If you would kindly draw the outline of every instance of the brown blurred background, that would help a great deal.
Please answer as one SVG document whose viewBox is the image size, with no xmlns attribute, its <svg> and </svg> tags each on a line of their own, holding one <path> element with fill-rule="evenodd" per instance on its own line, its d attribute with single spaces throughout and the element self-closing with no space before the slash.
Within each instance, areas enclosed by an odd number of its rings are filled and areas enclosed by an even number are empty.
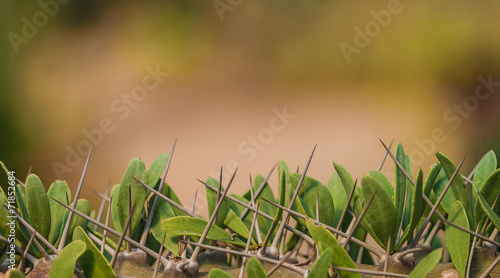
<svg viewBox="0 0 500 278">
<path fill-rule="evenodd" d="M 422 1 L 317 1 L 301 2 L 225 0 L 205 1 L 55 1 L 2 1 L 0 7 L 0 159 L 23 180 L 30 165 L 48 187 L 56 178 L 66 179 L 74 192 L 82 170 L 88 145 L 93 141 L 94 147 L 82 195 L 96 208 L 99 202 L 91 187 L 103 192 L 107 182 L 118 183 L 130 160 L 137 155 L 149 165 L 160 153 L 169 152 L 176 138 L 178 143 L 167 179 L 188 207 L 196 188 L 204 190 L 197 180 L 216 175 L 222 165 L 227 176 L 237 164 L 240 168 L 233 191 L 240 193 L 248 188 L 248 173 L 265 175 L 279 159 L 285 159 L 293 169 L 303 168 L 314 145 L 319 144 L 308 174 L 326 183 L 333 171 L 332 160 L 339 161 L 357 177 L 377 167 L 384 153 L 379 140 L 401 142 L 414 161 L 414 172 L 421 166 L 426 173 L 430 164 L 435 161 L 434 150 L 441 150 L 456 162 L 468 151 L 464 173 L 468 173 L 487 150 L 495 149 L 500 155 L 500 85 L 500 41 L 498 34 L 500 2 L 439 1 L 430 3 Z M 389 163 L 383 170 L 390 175 L 394 167 Z M 198 201 L 199 209 L 203 211 L 204 201 Z M 0 183 L 5 187 L 6 177 Z"/>
</svg>

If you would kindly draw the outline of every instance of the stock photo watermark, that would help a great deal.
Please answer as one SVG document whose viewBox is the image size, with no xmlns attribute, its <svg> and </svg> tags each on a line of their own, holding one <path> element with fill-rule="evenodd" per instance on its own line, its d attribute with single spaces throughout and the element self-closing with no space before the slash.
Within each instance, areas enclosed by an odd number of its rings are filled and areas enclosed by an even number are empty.
<svg viewBox="0 0 500 278">
<path fill-rule="evenodd" d="M 212 2 L 215 10 L 220 20 L 220 21 L 224 21 L 224 14 L 228 12 L 231 12 L 243 2 L 243 0 L 215 0 Z"/>
<path fill-rule="evenodd" d="M 36 12 L 29 18 L 25 16 L 21 17 L 22 26 L 20 32 L 16 33 L 14 32 L 10 32 L 6 35 L 16 55 L 19 51 L 19 46 L 22 44 L 28 44 L 30 39 L 33 39 L 38 33 L 40 28 L 45 27 L 48 23 L 50 18 L 54 17 L 59 13 L 60 9 L 60 5 L 68 4 L 69 0 L 41 0 L 37 2 L 41 9 Z"/>
<path fill-rule="evenodd" d="M 344 56 L 348 63 L 351 63 L 352 59 L 351 56 L 354 54 L 360 54 L 362 50 L 367 47 L 371 43 L 372 39 L 378 36 L 384 28 L 386 28 L 391 22 L 393 15 L 397 15 L 403 11 L 403 7 L 399 0 L 389 0 L 387 4 L 387 8 L 377 11 L 371 9 L 370 14 L 373 19 L 369 21 L 365 24 L 363 30 L 359 26 L 354 27 L 354 32 L 353 43 L 348 43 L 344 41 L 339 44 L 339 46 Z"/>
<path fill-rule="evenodd" d="M 473 113 L 479 109 L 481 103 L 489 99 L 500 87 L 500 81 L 495 81 L 492 74 L 489 74 L 486 78 L 481 75 L 477 77 L 478 83 L 473 93 L 465 97 L 461 102 L 453 104 L 449 109 L 445 110 L 442 116 L 444 122 L 450 125 L 451 129 L 456 130 L 462 126 L 464 119 L 468 119 L 471 115 Z M 426 156 L 434 155 L 437 145 L 445 143 L 449 138 L 444 127 L 437 127 L 432 130 L 430 137 L 421 140 L 417 138 L 414 142 L 418 148 L 409 154 L 409 155 L 414 165 L 421 165 L 424 161 Z"/>
<path fill-rule="evenodd" d="M 6 260 L 8 263 L 8 268 L 11 269 L 15 268 L 16 257 L 15 247 L 16 247 L 14 243 L 16 238 L 16 217 L 14 213 L 16 208 L 12 205 L 16 203 L 15 186 L 15 176 L 14 178 L 15 171 L 9 171 L 8 174 L 7 201 L 7 205 L 9 214 L 7 217 L 6 227 L 8 228 L 7 240 L 11 243 L 7 247 L 6 256 Z"/>
<path fill-rule="evenodd" d="M 58 179 L 62 180 L 63 174 L 72 172 L 74 168 L 80 165 L 90 149 L 91 146 L 97 147 L 103 142 L 105 135 L 112 133 L 116 128 L 115 121 L 110 117 L 105 117 L 100 120 L 96 128 L 90 129 L 83 129 L 82 133 L 85 138 L 81 140 L 74 146 L 67 145 L 65 149 L 67 153 L 63 162 L 55 161 L 51 164 L 52 168 Z M 155 89 L 163 82 L 164 78 L 168 77 L 169 73 L 161 71 L 159 64 L 154 67 L 149 66 L 145 68 L 147 73 L 142 80 L 142 84 L 133 87 L 129 93 L 122 94 L 111 102 L 110 109 L 119 120 L 123 121 L 130 115 L 132 110 L 138 107 L 140 103 L 146 99 L 150 91 Z"/>
</svg>

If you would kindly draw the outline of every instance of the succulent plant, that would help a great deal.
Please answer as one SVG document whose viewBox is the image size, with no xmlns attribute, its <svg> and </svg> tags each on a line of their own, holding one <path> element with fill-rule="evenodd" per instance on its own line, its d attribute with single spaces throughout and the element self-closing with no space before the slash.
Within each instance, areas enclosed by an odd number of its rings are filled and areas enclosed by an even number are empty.
<svg viewBox="0 0 500 278">
<path fill-rule="evenodd" d="M 196 194 L 190 210 L 183 205 L 172 187 L 165 182 L 174 151 L 160 155 L 149 168 L 138 158 L 132 159 L 120 183 L 103 194 L 96 192 L 104 200 L 97 213 L 91 209 L 88 201 L 79 197 L 90 158 L 90 151 L 74 197 L 65 181 L 55 181 L 46 192 L 42 182 L 35 174 L 29 174 L 25 181 L 14 179 L 12 173 L 1 163 L 9 178 L 8 191 L 1 190 L 0 250 L 3 254 L 1 268 L 4 277 L 272 277 L 500 277 L 497 234 L 500 227 L 500 208 L 496 205 L 500 194 L 500 173 L 494 151 L 487 152 L 468 176 L 459 173 L 465 156 L 458 165 L 442 153 L 436 152 L 436 161 L 425 175 L 421 168 L 413 178 L 411 162 L 400 143 L 396 145 L 394 153 L 382 142 L 387 153 L 378 168 L 361 177 L 359 186 L 345 167 L 333 161 L 334 172 L 326 185 L 306 175 L 315 150 L 300 173 L 293 173 L 285 161 L 280 160 L 267 176 L 250 177 L 250 189 L 242 195 L 229 193 L 236 171 L 225 187 L 221 176 L 201 181 L 206 189 L 208 219 L 194 213 Z M 394 182 L 380 171 L 388 154 L 394 162 Z M 279 184 L 273 186 L 268 181 L 276 170 Z M 107 206 L 106 220 L 101 219 Z"/>
</svg>

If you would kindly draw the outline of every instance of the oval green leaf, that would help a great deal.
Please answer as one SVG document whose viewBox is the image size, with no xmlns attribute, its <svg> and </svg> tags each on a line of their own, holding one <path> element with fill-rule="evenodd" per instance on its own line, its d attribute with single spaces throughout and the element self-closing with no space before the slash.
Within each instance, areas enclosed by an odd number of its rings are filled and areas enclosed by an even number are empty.
<svg viewBox="0 0 500 278">
<path fill-rule="evenodd" d="M 266 278 L 268 277 L 263 267 L 259 261 L 259 260 L 253 257 L 251 257 L 247 262 L 246 271 L 248 278 Z"/>
<path fill-rule="evenodd" d="M 411 205 L 412 209 L 411 212 L 410 223 L 405 229 L 403 235 L 395 249 L 398 250 L 411 235 L 413 231 L 417 226 L 424 212 L 425 204 L 423 198 L 423 176 L 422 171 L 423 170 L 419 169 L 415 186 L 415 191 L 412 195 Z"/>
<path fill-rule="evenodd" d="M 12 278 L 26 278 L 26 277 L 21 271 L 14 269 L 10 269 L 6 272 L 5 276 L 6 275 L 5 277 Z"/>
<path fill-rule="evenodd" d="M 396 222 L 398 226 L 401 222 L 404 214 L 404 210 L 406 190 L 407 179 L 403 171 L 395 163 L 395 189 L 394 206 L 396 210 Z M 405 157 L 404 150 L 401 144 L 402 143 L 398 143 L 396 147 L 395 156 L 398 162 L 402 165 L 404 169 L 406 169 L 405 164 Z"/>
<path fill-rule="evenodd" d="M 497 168 L 497 159 L 494 151 L 492 150 L 491 150 L 485 154 L 480 161 L 474 173 L 473 180 L 474 185 L 479 189 L 477 190 L 481 190 L 483 186 L 486 181 L 490 176 Z"/>
<path fill-rule="evenodd" d="M 233 278 L 233 276 L 232 276 L 226 272 L 220 269 L 214 268 L 209 272 L 209 278 Z"/>
<path fill-rule="evenodd" d="M 337 172 L 334 172 L 331 176 L 328 183 L 327 187 L 333 200 L 334 206 L 334 216 L 333 227 L 337 227 L 344 209 L 346 205 L 347 201 L 347 196 L 343 187 L 342 182 Z"/>
<path fill-rule="evenodd" d="M 212 215 L 217 203 L 217 192 L 210 189 L 206 187 L 205 190 L 206 190 L 206 194 L 208 207 L 209 217 Z M 227 201 L 225 200 L 224 199 L 219 209 L 217 214 L 216 225 L 221 226 L 225 225 L 224 224 L 224 220 L 228 212 L 229 207 L 228 209 Z M 211 186 L 217 189 L 219 188 L 219 181 L 211 177 L 207 179 L 206 183 Z M 220 193 L 222 197 L 222 195 L 224 190 L 222 187 Z"/>
<path fill-rule="evenodd" d="M 157 191 L 157 183 L 159 186 L 159 181 L 161 180 L 161 176 L 165 168 L 169 158 L 169 154 L 167 153 L 163 153 L 156 158 L 150 167 L 145 173 L 144 175 L 145 183 L 147 184 L 151 187 L 156 189 Z"/>
<path fill-rule="evenodd" d="M 39 177 L 34 174 L 30 174 L 26 181 L 26 204 L 29 215 L 30 222 L 31 226 L 35 228 L 44 238 L 48 238 L 50 232 L 51 222 L 51 212 L 49 203 L 45 189 Z"/>
<path fill-rule="evenodd" d="M 472 213 L 472 209 L 466 189 L 464 187 L 464 180 L 459 172 L 455 177 L 451 185 L 451 187 L 456 198 L 456 200 L 459 200 L 462 204 L 464 208 L 469 220 L 473 219 Z M 440 152 L 436 152 L 436 155 L 442 166 L 445 173 L 449 180 L 457 168 L 457 167 L 450 159 Z M 469 197 L 472 198 L 472 196 Z M 469 223 L 472 224 L 474 223 Z"/>
<path fill-rule="evenodd" d="M 84 242 L 86 246 L 85 252 L 79 257 L 78 262 L 88 277 L 116 277 L 116 275 L 108 261 L 104 256 L 94 244 L 81 227 L 77 227 L 74 232 L 73 241 L 80 240 Z"/>
<path fill-rule="evenodd" d="M 474 188 L 475 190 L 475 194 L 479 204 L 482 208 L 482 211 L 484 211 L 489 219 L 491 220 L 494 226 L 498 229 L 500 229 L 500 217 L 496 214 L 488 203 L 482 195 L 477 189 L 478 188 Z"/>
<path fill-rule="evenodd" d="M 306 276 L 309 278 L 321 278 L 328 277 L 329 268 L 333 259 L 333 251 L 331 248 L 327 248 L 314 263 L 308 275 Z"/>
<path fill-rule="evenodd" d="M 145 172 L 145 166 L 144 162 L 135 157 L 130 163 L 125 172 L 121 181 L 117 198 L 117 199 L 112 200 L 117 202 L 119 220 L 120 222 L 120 227 L 124 227 L 128 220 L 129 212 L 129 187 L 131 192 L 131 196 L 132 208 L 135 208 L 132 216 L 131 227 L 132 232 L 134 232 L 140 221 L 147 195 L 147 189 L 136 181 L 135 178 L 142 180 Z"/>
<path fill-rule="evenodd" d="M 376 179 L 379 184 L 386 193 L 387 195 L 391 200 L 392 202 L 394 199 L 394 189 L 391 183 L 387 177 L 381 172 L 376 170 L 373 170 L 369 172 L 369 175 Z"/>
<path fill-rule="evenodd" d="M 86 228 L 88 223 L 88 221 L 81 217 L 75 214 L 73 214 L 69 228 L 69 230 L 67 236 L 68 239 L 71 239 L 76 228 L 79 227 Z M 78 211 L 83 213 L 88 216 L 90 213 L 90 207 L 89 202 L 85 199 L 79 199 L 77 202 L 75 209 Z M 62 224 L 64 228 L 67 219 L 69 214 L 69 210 L 66 210 L 65 214 L 64 215 Z M 56 245 L 59 243 L 59 237 Z"/>
<path fill-rule="evenodd" d="M 61 181 L 57 180 L 50 186 L 47 195 L 50 207 L 51 217 L 51 227 L 48 239 L 53 245 L 57 240 L 61 233 L 62 226 L 63 216 L 66 211 L 66 209 L 55 201 L 56 200 L 66 204 L 68 198 L 71 203 L 71 193 L 66 181 Z"/>
<path fill-rule="evenodd" d="M 320 254 L 322 254 L 328 249 L 333 250 L 333 257 L 330 264 L 334 266 L 350 268 L 357 269 L 356 265 L 349 255 L 334 236 L 321 225 L 316 226 L 311 220 L 308 220 L 306 225 L 311 235 L 318 246 Z M 340 275 L 345 278 L 361 278 L 361 275 L 359 273 L 337 270 Z"/>
<path fill-rule="evenodd" d="M 365 201 L 366 203 L 375 193 L 375 196 L 371 205 L 368 209 L 365 216 L 368 222 L 371 226 L 380 246 L 381 246 L 385 249 L 390 236 L 393 242 L 394 242 L 396 231 L 399 227 L 396 217 L 396 210 L 394 207 L 392 202 L 376 180 L 372 176 L 365 175 L 362 179 L 362 188 Z"/>
<path fill-rule="evenodd" d="M 500 168 L 491 174 L 487 179 L 481 189 L 477 188 L 486 202 L 490 207 L 494 205 L 493 204 L 498 195 L 500 195 Z M 475 207 L 476 217 L 476 224 L 481 224 L 484 219 L 485 214 L 480 202 L 478 202 Z"/>
<path fill-rule="evenodd" d="M 86 250 L 86 245 L 84 241 L 79 240 L 75 240 L 64 247 L 54 261 L 49 274 L 49 278 L 70 278 L 74 273 L 75 266 L 78 259 Z"/>
<path fill-rule="evenodd" d="M 316 214 L 316 199 L 318 196 L 319 204 L 319 221 L 324 224 L 331 225 L 333 224 L 334 216 L 334 204 L 331 195 L 326 186 L 314 179 L 310 177 L 306 176 L 304 179 L 298 195 L 308 204 L 312 212 L 313 217 L 318 220 L 318 216 Z M 293 173 L 290 176 L 290 182 L 292 186 L 295 190 L 302 175 L 303 174 Z"/>
<path fill-rule="evenodd" d="M 170 234 L 175 235 L 201 236 L 204 230 L 208 223 L 206 220 L 202 219 L 185 216 L 178 216 L 161 221 L 161 228 Z M 237 238 L 231 241 L 231 234 L 216 225 L 212 225 L 208 233 L 207 238 L 209 240 L 214 240 L 229 243 L 240 246 L 246 246 L 246 243 Z"/>
<path fill-rule="evenodd" d="M 427 274 L 431 272 L 436 266 L 440 261 L 442 256 L 442 248 L 440 248 L 433 251 L 422 259 L 409 275 L 408 278 L 425 278 Z"/>
<path fill-rule="evenodd" d="M 249 235 L 249 231 L 245 224 L 243 222 L 235 212 L 230 209 L 229 208 L 229 212 L 225 218 L 224 223 L 224 225 L 232 231 L 240 236 L 241 236 L 246 239 L 248 239 Z M 256 244 L 255 239 L 254 241 L 252 237 L 252 244 Z"/>
<path fill-rule="evenodd" d="M 445 235 L 446 241 L 446 245 L 450 254 L 452 262 L 454 263 L 455 267 L 462 277 L 465 277 L 470 245 L 470 236 L 469 234 L 454 227 L 446 224 Z M 458 200 L 453 203 L 451 207 L 450 212 L 448 217 L 448 221 L 467 229 L 469 228 L 469 223 L 465 208 L 461 202 Z"/>
</svg>

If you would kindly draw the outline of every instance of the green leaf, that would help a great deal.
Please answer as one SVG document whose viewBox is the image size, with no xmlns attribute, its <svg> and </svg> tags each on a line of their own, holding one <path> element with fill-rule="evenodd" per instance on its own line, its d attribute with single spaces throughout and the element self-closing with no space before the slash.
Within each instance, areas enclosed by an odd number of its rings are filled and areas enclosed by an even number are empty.
<svg viewBox="0 0 500 278">
<path fill-rule="evenodd" d="M 259 260 L 253 257 L 251 257 L 247 262 L 246 271 L 248 278 L 266 278 L 268 277 L 263 267 L 259 261 Z"/>
<path fill-rule="evenodd" d="M 132 208 L 136 207 L 132 215 L 131 228 L 132 232 L 134 232 L 140 221 L 147 195 L 147 189 L 138 183 L 134 178 L 142 180 L 145 172 L 145 163 L 135 157 L 130 163 L 123 176 L 117 197 L 119 198 L 112 200 L 117 202 L 117 204 L 120 227 L 124 227 L 127 222 L 129 214 L 129 187 L 131 191 L 131 196 Z"/>
<path fill-rule="evenodd" d="M 307 202 L 306 202 L 299 196 L 297 196 L 297 200 L 293 203 L 292 210 L 299 212 L 299 213 L 311 218 L 315 218 L 314 213 L 313 215 L 312 209 Z M 292 198 L 295 190 L 289 182 L 288 181 L 286 188 L 286 192 L 285 207 L 289 207 Z M 301 225 L 305 226 L 305 220 L 301 218 L 294 215 L 291 216 Z"/>
<path fill-rule="evenodd" d="M 344 209 L 346 205 L 347 201 L 347 196 L 338 173 L 334 172 L 331 176 L 328 183 L 328 189 L 333 200 L 334 206 L 334 216 L 333 227 L 337 227 Z"/>
<path fill-rule="evenodd" d="M 70 278 L 74 273 L 75 266 L 78 259 L 84 252 L 86 249 L 86 245 L 84 241 L 80 240 L 75 240 L 64 247 L 54 261 L 49 274 L 49 278 Z"/>
<path fill-rule="evenodd" d="M 433 188 L 434 192 L 436 196 L 436 200 L 442 193 L 446 186 L 448 182 L 449 181 L 443 168 L 441 166 L 440 169 L 435 181 Z M 441 208 L 442 207 L 445 212 L 449 213 L 451 206 L 456 199 L 454 194 L 452 190 L 448 190 L 444 196 L 440 204 Z"/>
<path fill-rule="evenodd" d="M 266 182 L 261 192 L 258 196 L 255 196 L 256 200 L 256 201 L 262 198 L 273 202 L 276 202 L 273 192 L 269 184 L 269 183 Z M 257 175 L 254 179 L 253 184 L 253 188 L 254 194 L 256 194 L 262 183 L 263 183 L 265 179 L 262 175 Z M 251 194 L 250 190 L 248 190 L 241 196 L 247 200 L 251 200 Z M 276 211 L 276 207 L 272 205 L 268 204 L 272 209 L 273 207 Z M 262 203 L 259 209 L 263 208 L 264 203 Z"/>
<path fill-rule="evenodd" d="M 387 245 L 390 235 L 391 237 L 391 242 L 394 242 L 397 229 L 399 228 L 396 219 L 396 210 L 393 205 L 393 204 L 385 192 L 374 178 L 365 174 L 362 179 L 362 186 L 364 198 L 366 203 L 375 193 L 375 196 L 371 205 L 368 209 L 365 216 L 368 222 L 371 226 L 380 246 L 381 246 L 385 249 Z M 390 250 L 392 251 L 392 246 Z"/>
<path fill-rule="evenodd" d="M 226 272 L 220 269 L 214 268 L 213 267 L 209 273 L 209 278 L 233 278 L 233 276 L 232 276 Z"/>
<path fill-rule="evenodd" d="M 470 224 L 472 225 L 475 224 L 470 221 L 473 220 L 472 209 L 472 205 L 469 201 L 469 198 L 466 190 L 464 187 L 464 181 L 460 173 L 457 173 L 451 185 L 451 187 L 456 198 L 458 200 L 463 204 L 466 213 Z M 457 168 L 455 165 L 450 159 L 440 152 L 436 152 L 436 155 L 442 166 L 445 172 L 449 180 Z M 469 227 L 473 230 L 474 230 L 474 227 Z M 472 194 L 472 192 L 469 193 Z"/>
<path fill-rule="evenodd" d="M 423 192 L 425 196 L 429 197 L 434 186 L 436 180 L 442 168 L 440 163 L 437 163 L 433 165 L 432 164 L 431 169 L 425 181 L 424 185 Z"/>
<path fill-rule="evenodd" d="M 403 215 L 402 224 L 401 228 L 404 230 L 407 228 L 410 223 L 411 219 L 412 211 L 413 208 L 412 203 L 414 196 L 414 191 L 415 191 L 414 187 L 410 181 L 410 180 L 406 179 L 406 200 L 405 207 Z M 411 163 L 409 155 L 405 154 L 405 167 L 406 171 L 410 176 L 413 180 L 413 178 L 411 174 Z"/>
<path fill-rule="evenodd" d="M 204 230 L 208 223 L 206 220 L 185 216 L 177 216 L 162 221 L 161 224 L 162 229 L 173 235 L 182 235 L 197 236 L 201 236 Z M 244 247 L 246 243 L 237 238 L 231 241 L 231 234 L 216 225 L 212 225 L 208 233 L 207 238 L 208 240 L 212 240 L 225 242 Z"/>
<path fill-rule="evenodd" d="M 452 262 L 454 263 L 455 267 L 462 277 L 464 277 L 466 270 L 469 252 L 470 244 L 470 235 L 467 233 L 456 228 L 452 226 L 446 225 L 445 234 L 446 241 L 446 245 L 450 254 Z M 469 228 L 469 223 L 465 208 L 461 202 L 458 200 L 453 203 L 448 216 L 448 221 L 467 229 Z"/>
<path fill-rule="evenodd" d="M 153 236 L 158 243 L 161 243 L 166 232 L 161 228 L 161 222 L 166 219 L 177 216 L 174 210 L 174 207 L 164 200 L 160 198 L 158 200 L 156 211 L 153 217 L 152 223 L 150 229 Z M 179 256 L 178 249 L 179 246 L 178 242 L 179 236 L 173 235 L 167 233 L 165 240 L 164 246 L 173 253 L 177 256 Z M 172 196 L 167 196 L 166 194 L 171 191 L 169 185 L 165 184 L 162 191 L 164 195 L 170 198 Z"/>
<path fill-rule="evenodd" d="M 354 185 L 354 181 L 349 173 L 343 166 L 336 162 L 332 162 L 342 182 L 346 195 L 349 196 L 353 189 Z M 359 217 L 362 211 L 361 200 L 361 195 L 362 193 L 360 187 L 356 187 L 356 189 L 353 194 L 352 200 L 350 206 L 356 217 Z M 370 225 L 366 219 L 362 219 L 361 225 L 366 231 L 372 235 L 372 237 L 376 237 L 375 233 Z M 381 241 L 377 238 L 374 239 L 378 242 Z"/>
<path fill-rule="evenodd" d="M 306 176 L 304 179 L 298 195 L 300 197 L 308 204 L 311 209 L 313 217 L 316 219 L 316 196 L 319 200 L 319 221 L 324 224 L 331 225 L 333 224 L 334 216 L 334 205 L 333 200 L 327 188 L 323 184 L 316 180 L 310 177 Z M 302 175 L 303 174 L 294 173 L 290 175 L 290 182 L 292 186 L 295 190 Z"/>
<path fill-rule="evenodd" d="M 379 184 L 386 193 L 387 195 L 391 200 L 392 202 L 394 199 L 394 189 L 391 183 L 387 177 L 381 172 L 376 170 L 371 170 L 373 171 L 370 171 L 369 175 L 376 179 Z"/>
<path fill-rule="evenodd" d="M 116 231 L 120 232 L 121 234 L 123 231 L 123 227 L 120 222 L 119 208 L 118 205 L 119 194 L 121 185 L 117 184 L 112 188 L 111 193 L 112 198 L 111 209 L 111 215 Z"/>
<path fill-rule="evenodd" d="M 51 218 L 51 227 L 48 239 L 53 245 L 57 241 L 61 233 L 63 216 L 67 209 L 57 203 L 54 199 L 66 204 L 68 198 L 71 203 L 71 193 L 66 181 L 60 181 L 58 180 L 49 187 L 47 194 L 48 200 L 50 206 Z"/>
<path fill-rule="evenodd" d="M 286 188 L 290 188 L 292 186 L 287 186 L 286 169 L 284 170 L 279 169 L 280 176 L 279 181 L 280 186 L 279 189 L 279 201 L 278 199 L 279 205 L 284 206 L 287 195 Z M 266 238 L 274 233 L 277 227 L 277 225 L 282 218 L 283 210 L 280 208 L 278 208 L 275 217 L 272 222 L 271 227 L 275 226 L 273 227 L 275 228 L 271 230 L 271 229 L 267 230 Z"/>
<path fill-rule="evenodd" d="M 183 206 L 182 203 L 176 194 L 171 186 L 166 183 L 165 183 L 162 190 L 162 194 L 181 206 Z M 174 211 L 175 215 L 180 216 L 186 216 L 187 214 L 181 210 L 171 205 L 166 201 L 161 198 L 158 198 L 159 202 L 162 202 L 167 204 L 172 207 L 173 211 Z"/>
<path fill-rule="evenodd" d="M 474 173 L 473 181 L 474 185 L 479 189 L 477 190 L 481 190 L 484 184 L 488 178 L 497 168 L 497 159 L 494 151 L 492 150 L 491 150 L 485 154 L 480 161 Z"/>
<path fill-rule="evenodd" d="M 341 267 L 352 268 L 357 269 L 356 265 L 345 250 L 334 236 L 321 225 L 316 226 L 311 220 L 308 220 L 306 225 L 311 235 L 318 246 L 320 254 L 322 254 L 328 249 L 333 250 L 333 257 L 330 264 L 334 266 Z M 359 273 L 337 270 L 340 275 L 345 278 L 361 278 L 361 275 Z"/>
<path fill-rule="evenodd" d="M 493 210 L 481 193 L 474 187 L 476 196 L 479 204 L 484 212 L 492 222 L 494 226 L 498 229 L 500 229 L 500 218 Z"/>
<path fill-rule="evenodd" d="M 427 274 L 431 272 L 436 266 L 440 261 L 442 256 L 442 248 L 440 248 L 433 251 L 422 259 L 409 275 L 408 278 L 425 278 Z"/>
<path fill-rule="evenodd" d="M 255 200 L 256 204 L 259 200 L 265 199 L 276 203 L 275 197 L 269 183 L 266 183 L 259 196 L 255 196 Z M 271 216 L 276 215 L 277 208 L 274 206 L 266 202 L 260 202 L 259 210 Z M 261 175 L 257 175 L 254 179 L 253 185 L 254 191 L 255 195 L 261 184 L 264 182 L 265 178 Z M 243 221 L 250 227 L 253 217 L 253 213 L 249 212 Z M 228 204 L 234 212 L 240 215 L 236 209 L 235 211 L 233 204 L 237 207 L 241 208 L 241 212 L 245 209 L 241 206 L 237 205 L 233 202 L 228 200 Z M 244 202 L 248 203 L 251 200 L 250 189 L 242 196 L 246 201 Z M 266 226 L 269 227 L 272 221 L 261 217 L 257 218 L 260 219 L 267 223 Z M 259 222 L 259 225 L 262 229 L 260 221 Z M 230 195 L 234 197 L 234 193 Z"/>
<path fill-rule="evenodd" d="M 398 244 L 395 248 L 395 250 L 398 250 L 410 236 L 415 228 L 416 228 L 424 212 L 425 204 L 422 196 L 423 182 L 423 176 L 421 168 L 417 175 L 417 180 L 415 186 L 415 191 L 412 197 L 411 204 L 412 208 L 412 212 L 410 220 L 410 224 L 406 228 Z"/>
<path fill-rule="evenodd" d="M 328 277 L 329 267 L 330 266 L 333 259 L 333 251 L 331 248 L 327 248 L 321 255 L 314 263 L 308 275 L 306 276 L 309 278 L 321 278 Z"/>
<path fill-rule="evenodd" d="M 235 212 L 230 209 L 229 208 L 229 212 L 226 217 L 224 221 L 224 225 L 234 232 L 240 236 L 245 237 L 243 238 L 248 239 L 249 235 L 249 231 L 245 224 L 243 222 Z M 256 244 L 252 237 L 252 244 Z"/>
<path fill-rule="evenodd" d="M 26 191 L 25 187 L 21 186 L 18 184 L 15 185 L 16 197 L 16 201 L 21 217 L 29 223 L 31 223 L 29 216 L 28 207 L 27 209 Z"/>
<path fill-rule="evenodd" d="M 395 164 L 395 190 L 394 205 L 396 213 L 395 223 L 396 223 L 398 227 L 400 222 L 401 223 L 404 213 L 405 200 L 407 181 L 407 179 L 403 171 Z M 402 143 L 398 143 L 396 147 L 395 155 L 397 160 L 402 165 L 405 170 L 406 168 L 405 162 L 406 160 L 404 150 L 401 144 Z M 387 243 L 387 241 L 384 242 Z"/>
<path fill-rule="evenodd" d="M 27 208 L 30 218 L 31 226 L 35 228 L 37 232 L 45 238 L 47 238 L 50 232 L 51 222 L 51 212 L 49 203 L 45 189 L 39 177 L 34 174 L 30 174 L 27 179 L 26 184 L 26 192 Z"/>
<path fill-rule="evenodd" d="M 27 277 L 20 271 L 15 269 L 10 269 L 6 272 L 6 276 L 4 277 L 15 278 L 23 278 Z"/>
<path fill-rule="evenodd" d="M 500 194 L 500 168 L 491 174 L 484 183 L 481 189 L 477 188 L 481 194 L 488 205 L 492 207 L 495 200 Z M 476 203 L 475 209 L 476 217 L 476 225 L 482 223 L 484 219 L 485 214 L 480 203 Z"/>
<path fill-rule="evenodd" d="M 2 205 L 0 208 L 0 235 L 6 238 L 8 237 L 8 235 L 10 228 L 7 224 L 8 222 L 8 218 L 10 214 L 7 209 Z M 7 198 L 4 192 L 0 186 L 0 204 L 8 203 L 6 198 Z M 1 246 L 2 246 L 0 243 L 0 251 L 2 250 Z"/>
<path fill-rule="evenodd" d="M 217 192 L 210 189 L 206 187 L 205 190 L 206 190 L 206 194 L 208 206 L 209 217 L 212 215 L 217 203 Z M 224 199 L 218 211 L 217 215 L 217 219 L 215 224 L 219 226 L 223 226 L 224 220 L 228 212 L 229 207 L 228 209 L 227 201 L 225 200 Z M 219 186 L 219 181 L 211 177 L 207 179 L 206 183 L 211 186 L 218 190 Z M 224 191 L 222 187 L 220 191 L 221 197 Z"/>
<path fill-rule="evenodd" d="M 78 262 L 88 277 L 116 277 L 116 275 L 108 261 L 104 256 L 94 244 L 81 227 L 77 227 L 74 232 L 73 240 L 80 240 L 86 243 L 86 247 L 85 252 L 79 257 Z"/>
<path fill-rule="evenodd" d="M 74 232 L 77 227 L 85 228 L 87 226 L 88 222 L 88 221 L 81 217 L 75 214 L 73 214 L 69 228 L 69 230 L 67 236 L 68 239 L 72 238 Z M 75 209 L 80 212 L 88 216 L 90 213 L 90 207 L 89 202 L 85 199 L 79 199 L 76 204 L 76 205 Z M 64 227 L 69 215 L 69 210 L 66 210 L 66 211 L 63 217 L 63 227 Z M 58 244 L 59 240 L 58 240 L 56 244 Z"/>
<path fill-rule="evenodd" d="M 157 189 L 157 183 L 158 185 L 160 180 L 163 172 L 165 168 L 169 158 L 169 154 L 167 153 L 163 153 L 156 158 L 150 167 L 145 173 L 144 175 L 145 183 L 149 185 L 151 187 Z"/>
<path fill-rule="evenodd" d="M 344 187 L 345 192 L 347 196 L 349 196 L 354 186 L 354 181 L 352 177 L 348 171 L 340 164 L 334 161 L 333 165 L 341 180 Z M 354 199 L 360 195 L 359 190 L 354 191 L 353 199 Z M 352 204 L 351 202 L 351 208 L 352 206 L 353 210 L 355 205 L 357 206 L 358 204 Z M 359 203 L 359 207 L 361 207 L 361 204 Z"/>
</svg>

